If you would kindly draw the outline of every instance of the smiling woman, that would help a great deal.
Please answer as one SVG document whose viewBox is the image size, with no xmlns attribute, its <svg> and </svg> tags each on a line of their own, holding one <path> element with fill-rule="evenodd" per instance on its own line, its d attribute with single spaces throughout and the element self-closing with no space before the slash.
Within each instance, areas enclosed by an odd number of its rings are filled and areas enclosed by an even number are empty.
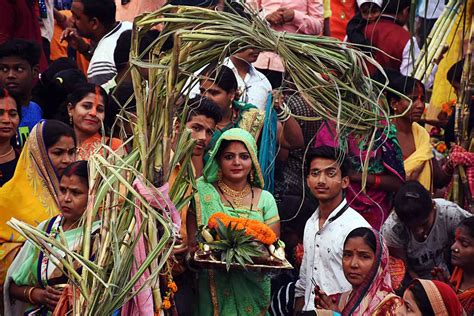
<svg viewBox="0 0 474 316">
<path fill-rule="evenodd" d="M 91 154 L 101 146 L 103 137 L 100 133 L 106 117 L 106 109 L 108 106 L 108 97 L 105 91 L 100 86 L 88 83 L 78 86 L 68 97 L 68 102 L 67 107 L 69 119 L 69 123 L 73 126 L 76 136 L 78 144 L 77 153 L 77 158 L 87 160 Z M 110 139 L 105 137 L 107 144 L 111 146 L 112 150 L 117 150 L 122 144 L 121 140 L 114 138 Z"/>
</svg>

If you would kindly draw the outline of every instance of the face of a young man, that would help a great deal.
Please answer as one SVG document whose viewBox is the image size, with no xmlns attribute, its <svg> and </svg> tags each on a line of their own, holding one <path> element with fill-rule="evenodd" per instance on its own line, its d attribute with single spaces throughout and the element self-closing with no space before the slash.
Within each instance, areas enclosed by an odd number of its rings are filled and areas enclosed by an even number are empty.
<svg viewBox="0 0 474 316">
<path fill-rule="evenodd" d="M 14 56 L 0 58 L 0 86 L 4 86 L 12 96 L 19 97 L 25 97 L 30 95 L 33 85 L 33 80 L 38 76 L 38 67 L 31 67 L 27 60 Z"/>
<path fill-rule="evenodd" d="M 77 30 L 77 33 L 81 36 L 87 38 L 92 38 L 92 26 L 89 17 L 84 14 L 84 8 L 83 4 L 80 0 L 76 0 L 72 2 L 71 10 L 72 14 L 72 22 L 74 26 Z"/>
<path fill-rule="evenodd" d="M 349 179 L 347 176 L 343 177 L 338 163 L 334 160 L 323 158 L 316 158 L 311 161 L 308 177 L 307 175 L 307 185 L 314 196 L 321 202 L 328 202 L 342 196 L 343 189 L 347 188 L 349 184 Z"/>
<path fill-rule="evenodd" d="M 186 124 L 187 129 L 191 130 L 191 137 L 196 140 L 196 144 L 193 150 L 193 156 L 199 156 L 203 155 L 205 151 L 212 139 L 213 134 L 216 126 L 216 122 L 212 118 L 202 115 L 196 115 L 191 118 Z"/>
</svg>

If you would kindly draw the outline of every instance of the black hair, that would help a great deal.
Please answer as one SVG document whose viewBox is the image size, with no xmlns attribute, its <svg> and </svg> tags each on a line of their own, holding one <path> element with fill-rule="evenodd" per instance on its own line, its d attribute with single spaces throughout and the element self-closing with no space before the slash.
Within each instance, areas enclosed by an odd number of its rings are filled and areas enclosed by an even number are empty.
<svg viewBox="0 0 474 316">
<path fill-rule="evenodd" d="M 422 184 L 415 180 L 411 180 L 404 183 L 396 194 L 394 200 L 394 208 L 397 215 L 401 222 L 407 223 L 427 217 L 432 210 L 433 204 L 430 194 Z"/>
<path fill-rule="evenodd" d="M 464 65 L 464 58 L 463 58 L 452 66 L 451 67 L 448 71 L 447 74 L 447 80 L 451 83 L 449 84 L 454 85 L 454 83 L 460 83 L 461 81 L 462 74 Z"/>
<path fill-rule="evenodd" d="M 351 231 L 347 236 L 345 240 L 344 245 L 345 246 L 349 239 L 359 237 L 363 238 L 366 244 L 371 248 L 374 253 L 376 253 L 376 237 L 374 233 L 370 228 L 364 227 L 360 227 Z"/>
<path fill-rule="evenodd" d="M 62 136 L 70 137 L 74 140 L 74 144 L 76 144 L 76 137 L 73 129 L 69 126 L 63 122 L 56 120 L 46 120 L 43 127 L 43 138 L 46 149 L 48 149 L 57 143 Z"/>
<path fill-rule="evenodd" d="M 88 165 L 87 161 L 83 160 L 79 160 L 72 163 L 66 167 L 66 168 L 63 172 L 61 177 L 66 176 L 70 177 L 74 175 L 79 177 L 83 181 L 85 182 L 88 187 L 88 179 L 89 181 L 88 172 Z"/>
<path fill-rule="evenodd" d="M 459 224 L 458 227 L 462 227 L 467 229 L 471 238 L 474 238 L 474 216 L 472 216 L 462 220 Z"/>
<path fill-rule="evenodd" d="M 201 71 L 200 76 L 210 78 L 208 79 L 212 81 L 218 86 L 226 92 L 237 91 L 238 85 L 236 77 L 233 71 L 228 67 L 224 65 L 220 65 L 217 63 L 212 63 L 208 65 Z"/>
<path fill-rule="evenodd" d="M 385 71 L 389 81 L 388 87 L 404 95 L 408 96 L 414 93 L 417 89 L 421 89 L 422 93 L 422 100 L 424 100 L 425 94 L 425 88 L 422 82 L 412 77 L 402 75 L 399 71 L 392 70 L 387 68 Z M 402 98 L 394 92 L 387 90 L 387 100 L 390 104 L 391 99 L 395 99 L 393 100 L 398 101 Z M 382 79 L 381 76 L 376 75 L 377 79 Z"/>
<path fill-rule="evenodd" d="M 41 52 L 40 46 L 36 42 L 20 39 L 14 38 L 0 45 L 0 58 L 11 57 L 17 57 L 21 59 L 26 60 L 31 67 L 35 67 L 39 64 Z"/>
<path fill-rule="evenodd" d="M 114 61 L 117 71 L 120 72 L 125 69 L 128 64 L 131 48 L 131 44 L 132 30 L 126 30 L 121 34 L 117 40 L 117 43 L 113 54 L 114 56 Z"/>
<path fill-rule="evenodd" d="M 205 97 L 200 96 L 196 96 L 188 101 L 189 109 L 187 113 L 185 123 L 189 122 L 192 118 L 196 116 L 201 115 L 205 116 L 214 120 L 217 125 L 222 119 L 222 112 L 218 105 L 217 105 L 212 101 Z"/>
<path fill-rule="evenodd" d="M 73 92 L 68 95 L 67 100 L 73 107 L 85 97 L 90 93 L 95 94 L 97 90 L 103 99 L 105 107 L 107 108 L 109 100 L 108 96 L 106 92 L 101 86 L 90 83 L 86 83 L 81 85 L 76 86 Z"/>
<path fill-rule="evenodd" d="M 314 159 L 319 158 L 323 158 L 333 160 L 337 162 L 341 171 L 342 177 L 348 176 L 349 171 L 350 169 L 350 165 L 343 152 L 336 148 L 329 146 L 321 146 L 309 149 L 306 155 L 305 172 L 306 175 L 309 175 L 310 169 L 311 164 Z"/>
<path fill-rule="evenodd" d="M 423 287 L 419 281 L 415 280 L 409 285 L 408 290 L 410 290 L 413 294 L 414 300 L 420 311 L 423 316 L 433 316 L 435 315 L 432 307 L 428 297 Z"/>
<path fill-rule="evenodd" d="M 105 26 L 110 26 L 116 22 L 116 6 L 114 0 L 79 0 L 83 5 L 83 12 L 89 19 L 96 18 Z"/>
<path fill-rule="evenodd" d="M 383 4 L 383 14 L 395 15 L 401 12 L 405 9 L 410 7 L 411 3 L 411 0 L 385 0 Z"/>
</svg>

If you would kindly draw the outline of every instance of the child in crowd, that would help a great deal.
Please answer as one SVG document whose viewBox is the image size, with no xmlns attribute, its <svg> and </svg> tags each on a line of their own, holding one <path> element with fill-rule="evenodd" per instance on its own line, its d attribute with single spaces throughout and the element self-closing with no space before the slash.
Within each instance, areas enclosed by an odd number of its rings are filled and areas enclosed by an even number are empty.
<svg viewBox="0 0 474 316">
<path fill-rule="evenodd" d="M 19 125 L 20 131 L 21 143 L 23 143 L 28 134 L 33 128 L 42 118 L 42 111 L 39 105 L 31 100 L 33 86 L 38 78 L 39 70 L 40 47 L 35 43 L 29 41 L 17 39 L 13 39 L 1 45 L 0 46 L 0 85 L 6 88 L 9 94 L 18 99 L 21 110 L 22 119 Z"/>
</svg>

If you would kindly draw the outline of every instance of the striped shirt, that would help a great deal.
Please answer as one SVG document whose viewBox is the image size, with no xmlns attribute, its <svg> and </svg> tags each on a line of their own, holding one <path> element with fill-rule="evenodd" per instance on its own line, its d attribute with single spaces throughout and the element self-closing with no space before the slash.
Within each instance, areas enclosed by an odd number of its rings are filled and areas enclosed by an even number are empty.
<svg viewBox="0 0 474 316">
<path fill-rule="evenodd" d="M 115 76 L 117 72 L 114 60 L 114 51 L 119 37 L 123 32 L 132 28 L 132 23 L 128 22 L 119 22 L 113 29 L 100 40 L 95 49 L 88 68 L 87 77 L 90 83 L 101 85 L 107 82 Z"/>
</svg>

